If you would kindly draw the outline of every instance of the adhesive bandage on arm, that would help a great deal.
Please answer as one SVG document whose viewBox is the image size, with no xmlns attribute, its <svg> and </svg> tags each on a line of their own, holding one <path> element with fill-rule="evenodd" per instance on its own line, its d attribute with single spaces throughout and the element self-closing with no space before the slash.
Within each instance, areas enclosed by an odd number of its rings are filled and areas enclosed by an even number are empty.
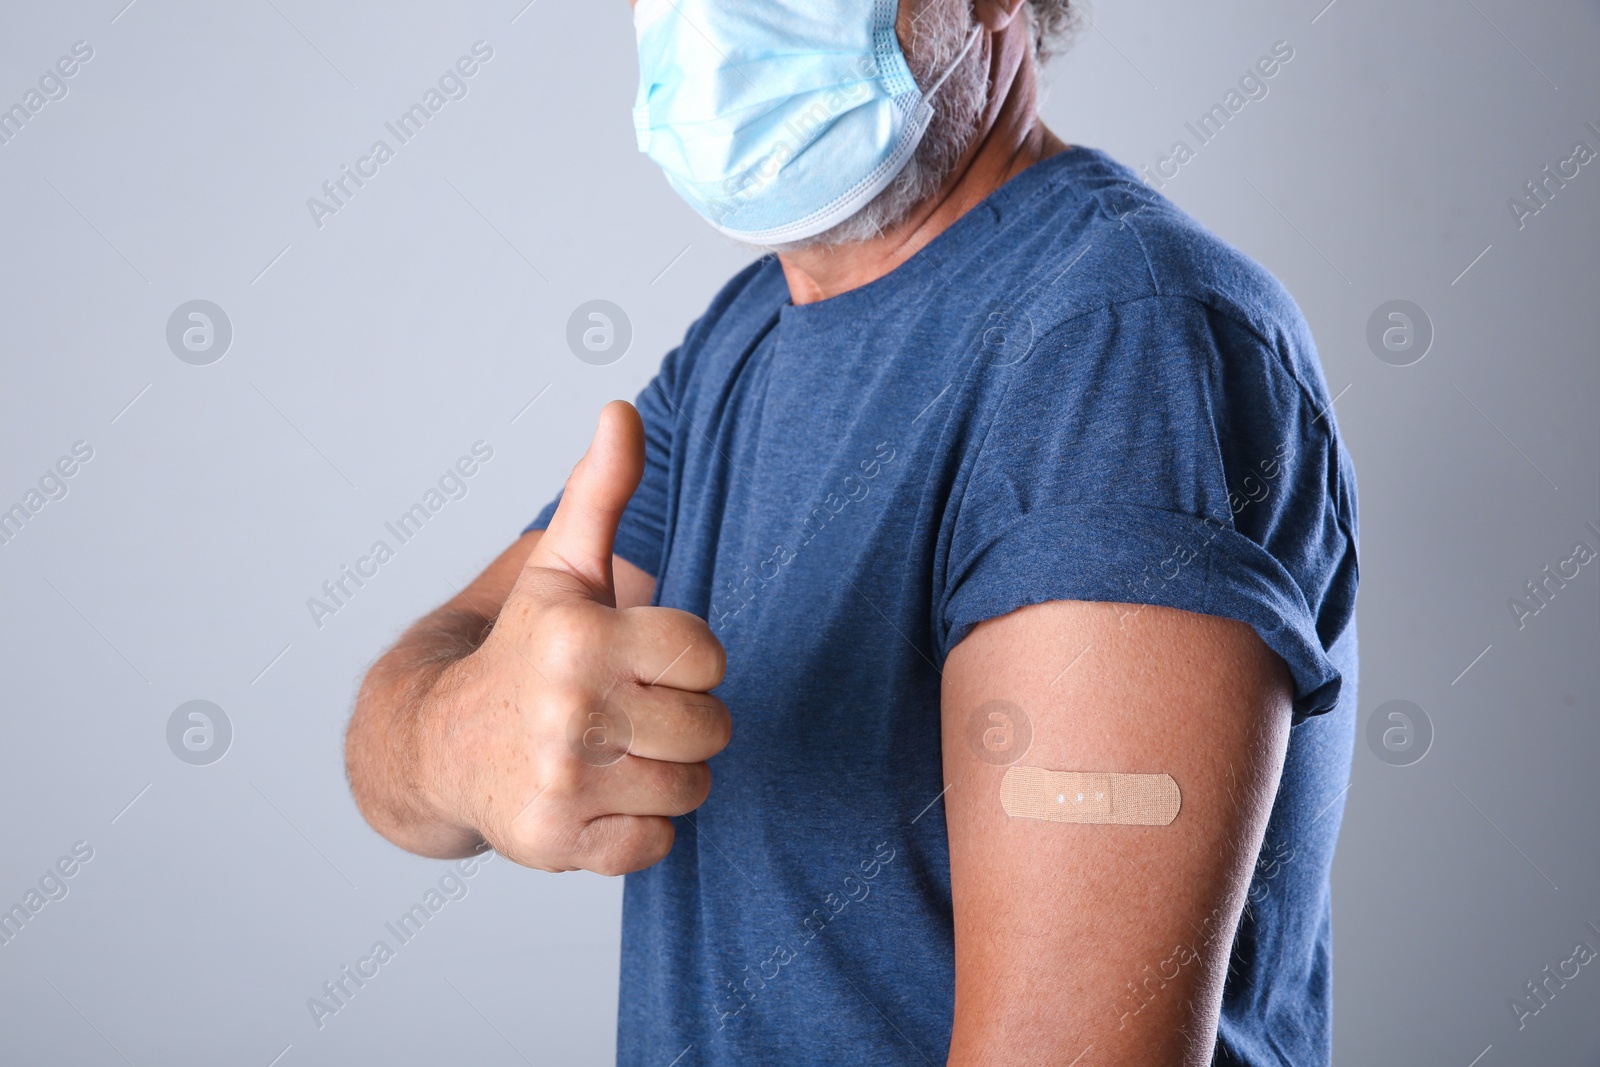
<svg viewBox="0 0 1600 1067">
<path fill-rule="evenodd" d="M 1129 774 L 1055 771 L 1038 767 L 1012 766 L 1004 775 L 1000 791 L 1002 807 L 1009 817 L 1075 823 L 1164 826 L 1170 824 L 1180 811 L 1181 795 L 1175 780 L 1168 774 Z"/>
</svg>

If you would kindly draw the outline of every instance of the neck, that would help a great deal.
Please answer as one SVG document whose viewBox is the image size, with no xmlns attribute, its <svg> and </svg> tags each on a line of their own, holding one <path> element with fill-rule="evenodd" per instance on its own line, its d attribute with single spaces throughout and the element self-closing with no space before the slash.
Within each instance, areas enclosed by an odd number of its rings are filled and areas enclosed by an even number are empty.
<svg viewBox="0 0 1600 1067">
<path fill-rule="evenodd" d="M 1037 80 L 1026 19 L 1017 19 L 986 37 L 989 54 L 990 102 L 983 115 L 975 138 L 937 194 L 917 206 L 905 219 L 885 233 L 868 240 L 832 246 L 817 246 L 778 254 L 795 305 L 818 302 L 870 283 L 896 269 L 988 196 L 1026 168 L 1067 148 L 1037 117 Z"/>
</svg>

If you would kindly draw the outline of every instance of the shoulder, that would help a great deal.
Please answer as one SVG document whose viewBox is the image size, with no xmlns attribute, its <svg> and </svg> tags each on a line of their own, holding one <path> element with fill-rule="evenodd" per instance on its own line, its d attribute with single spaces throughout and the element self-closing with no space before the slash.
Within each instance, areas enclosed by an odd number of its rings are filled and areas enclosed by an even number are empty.
<svg viewBox="0 0 1600 1067">
<path fill-rule="evenodd" d="M 1002 426 L 1018 439 L 1046 434 L 1064 441 L 1063 457 L 1151 482 L 1151 468 L 1172 472 L 1165 504 L 1223 518 L 1234 513 L 1237 495 L 1255 491 L 1251 473 L 1293 466 L 1299 507 L 1327 511 L 1353 536 L 1356 518 L 1354 470 L 1340 439 L 1333 406 L 1311 331 L 1295 300 L 1266 268 L 1210 230 L 1103 152 L 1074 148 L 1049 177 L 1013 203 L 992 258 L 1010 264 L 1017 294 L 1009 335 L 1029 338 L 1025 353 L 1013 342 L 1003 383 Z M 1242 523 L 1263 520 L 1268 508 L 1255 507 Z M 1109 484 L 1099 487 L 1107 493 L 1127 491 Z"/>
<path fill-rule="evenodd" d="M 1079 557 L 1116 576 L 1138 575 L 1134 591 L 1090 577 L 1063 586 L 1054 599 L 1105 599 L 1175 606 L 1296 631 L 1274 647 L 1296 668 L 1301 712 L 1326 708 L 1333 676 L 1318 635 L 1338 636 L 1354 610 L 1355 486 L 1309 328 L 1294 301 L 1268 271 L 1098 152 L 1007 205 L 1013 215 L 988 251 L 991 264 L 1006 264 L 1012 292 L 1000 358 L 976 369 L 972 380 L 983 397 L 969 478 L 960 504 L 957 559 L 976 559 L 998 530 L 1025 529 L 1033 521 L 1052 523 L 1035 550 L 1039 560 L 1058 550 L 1075 523 L 1089 530 L 1077 544 Z M 1161 546 L 1204 547 L 1197 570 Z"/>
<path fill-rule="evenodd" d="M 1295 300 L 1267 269 L 1137 178 L 1132 171 L 1097 149 L 1077 148 L 1054 161 L 1050 178 L 1013 203 L 998 236 L 1008 244 L 993 255 L 1010 263 L 1018 281 L 1013 315 L 1031 340 L 1028 374 L 1049 379 L 1079 375 L 1131 374 L 1142 368 L 1151 389 L 1204 386 L 1217 402 L 1243 391 L 1256 403 L 1267 400 L 1308 411 L 1307 419 L 1328 411 L 1329 397 L 1312 334 Z"/>
</svg>

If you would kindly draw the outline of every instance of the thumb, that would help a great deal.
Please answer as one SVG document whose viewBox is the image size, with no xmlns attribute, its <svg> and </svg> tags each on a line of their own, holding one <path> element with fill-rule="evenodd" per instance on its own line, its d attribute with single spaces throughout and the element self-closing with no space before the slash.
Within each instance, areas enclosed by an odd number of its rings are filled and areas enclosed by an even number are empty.
<svg viewBox="0 0 1600 1067">
<path fill-rule="evenodd" d="M 626 505 L 639 485 L 645 465 L 644 429 L 639 415 L 632 405 L 621 400 L 608 403 L 601 413 L 593 441 L 568 478 L 558 508 L 527 561 L 526 566 L 561 571 L 581 580 L 599 600 L 615 605 L 612 556 L 616 532 Z"/>
</svg>

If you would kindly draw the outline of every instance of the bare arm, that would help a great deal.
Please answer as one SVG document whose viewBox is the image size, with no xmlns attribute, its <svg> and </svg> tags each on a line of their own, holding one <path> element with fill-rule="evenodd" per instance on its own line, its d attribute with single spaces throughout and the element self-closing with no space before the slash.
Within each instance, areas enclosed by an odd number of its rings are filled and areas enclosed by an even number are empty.
<svg viewBox="0 0 1600 1067">
<path fill-rule="evenodd" d="M 1057 602 L 1027 608 L 978 626 L 950 655 L 944 677 L 943 729 L 956 942 L 955 1022 L 949 1064 L 1073 1064 L 1101 1067 L 1200 1067 L 1211 1060 L 1229 952 L 1281 773 L 1289 730 L 1291 689 L 1287 669 L 1248 626 L 1234 621 L 1160 608 Z M 1182 790 L 1180 814 L 1167 826 L 1095 825 L 1009 817 L 1000 805 L 1000 783 L 1007 768 L 979 759 L 967 743 L 969 719 L 990 700 L 1012 701 L 1031 718 L 1032 744 L 1017 764 L 1065 771 L 1170 774 Z"/>
<path fill-rule="evenodd" d="M 643 427 L 632 407 L 617 401 L 604 411 L 594 442 L 569 479 L 562 502 L 547 531 L 525 534 L 455 598 L 417 623 L 374 665 L 361 688 L 345 742 L 351 790 L 369 824 L 395 844 L 425 856 L 455 859 L 491 847 L 516 862 L 546 870 L 587 869 L 610 875 L 640 869 L 664 857 L 674 841 L 671 819 L 702 804 L 711 786 L 707 760 L 727 743 L 731 726 L 726 707 L 708 692 L 721 680 L 726 655 L 702 619 L 674 609 L 650 607 L 653 578 L 612 554 L 616 528 L 644 467 Z"/>
</svg>

